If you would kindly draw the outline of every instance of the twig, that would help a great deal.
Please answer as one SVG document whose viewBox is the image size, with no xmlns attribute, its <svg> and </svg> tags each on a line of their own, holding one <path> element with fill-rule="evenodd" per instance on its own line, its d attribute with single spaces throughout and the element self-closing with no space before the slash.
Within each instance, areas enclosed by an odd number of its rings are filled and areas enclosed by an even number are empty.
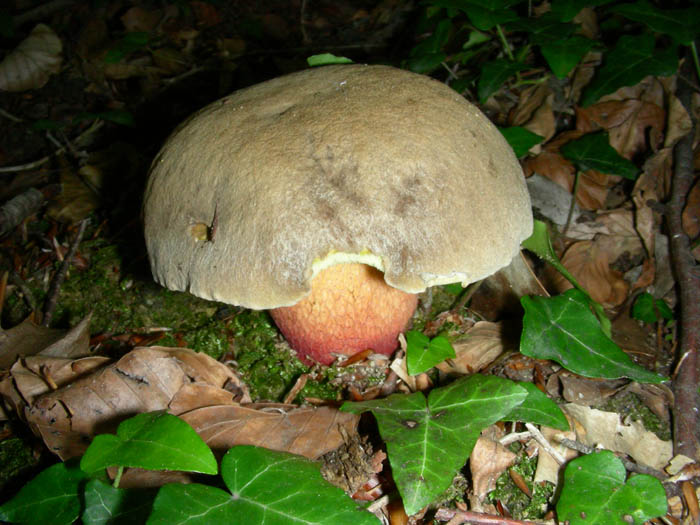
<svg viewBox="0 0 700 525">
<path fill-rule="evenodd" d="M 576 196 L 578 188 L 580 176 L 580 171 L 577 170 L 574 180 L 570 205 L 569 208 L 565 225 L 562 231 L 562 235 L 565 236 L 570 226 L 576 205 Z"/>
<path fill-rule="evenodd" d="M 690 249 L 690 241 L 683 229 L 682 220 L 682 212 L 694 178 L 693 165 L 693 143 L 695 124 L 691 108 L 691 92 L 685 84 L 679 82 L 676 95 L 687 110 L 692 122 L 691 130 L 677 143 L 674 153 L 674 170 L 671 195 L 668 205 L 666 217 L 670 238 L 670 255 L 679 293 L 680 315 L 680 332 L 678 362 L 673 382 L 674 399 L 674 453 L 695 457 L 698 447 L 698 439 L 696 433 L 698 413 L 698 401 L 697 386 L 699 377 L 697 352 L 700 344 L 700 269 L 695 262 Z M 693 63 L 689 56 L 684 65 L 684 69 L 688 70 Z"/>
<path fill-rule="evenodd" d="M 29 188 L 28 190 L 16 196 L 1 206 L 0 207 L 0 237 L 12 230 L 26 218 L 34 214 L 40 209 L 44 202 L 45 198 L 43 193 L 35 188 Z"/>
<path fill-rule="evenodd" d="M 456 525 L 468 522 L 472 524 L 491 525 L 535 525 L 534 522 L 518 520 L 499 516 L 490 515 L 468 511 L 460 511 L 452 509 L 441 508 L 436 511 L 435 518 L 441 521 L 448 521 L 448 525 Z"/>
<path fill-rule="evenodd" d="M 302 40 L 304 44 L 310 44 L 311 40 L 306 29 L 306 25 L 308 24 L 307 15 L 307 0 L 302 0 L 300 10 L 300 28 L 302 36 Z"/>
<path fill-rule="evenodd" d="M 45 304 L 42 322 L 42 326 L 48 327 L 51 321 L 56 305 L 61 286 L 65 279 L 68 269 L 81 241 L 89 219 L 83 219 L 80 224 L 79 229 L 68 251 L 59 270 L 55 275 L 52 281 L 50 289 Z"/>
<path fill-rule="evenodd" d="M 17 117 L 12 114 L 1 108 L 0 109 L 0 116 L 2 116 L 14 122 L 21 122 L 24 120 L 18 117 Z"/>
<path fill-rule="evenodd" d="M 566 463 L 566 459 L 553 447 L 536 427 L 530 423 L 526 423 L 526 428 L 531 432 L 532 436 L 543 448 L 548 454 L 550 454 L 559 465 Z"/>
<path fill-rule="evenodd" d="M 19 165 L 0 167 L 0 173 L 11 173 L 33 169 L 38 167 L 44 164 L 51 159 L 52 156 L 63 153 L 68 148 L 65 146 L 61 146 L 52 153 L 35 161 Z M 96 120 L 89 128 L 84 131 L 76 138 L 74 142 L 79 142 L 84 138 L 100 129 L 104 125 L 104 121 L 100 120 Z"/>
</svg>

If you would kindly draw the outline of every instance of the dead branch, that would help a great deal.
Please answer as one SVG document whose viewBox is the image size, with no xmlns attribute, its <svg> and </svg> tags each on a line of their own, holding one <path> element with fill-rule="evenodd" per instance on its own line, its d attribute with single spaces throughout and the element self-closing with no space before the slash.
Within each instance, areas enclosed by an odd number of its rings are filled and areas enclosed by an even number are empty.
<svg viewBox="0 0 700 525">
<path fill-rule="evenodd" d="M 44 194 L 40 191 L 34 188 L 29 189 L 0 206 L 0 236 L 4 235 L 12 230 L 22 222 L 26 218 L 39 211 L 44 202 Z"/>
<path fill-rule="evenodd" d="M 693 143 L 695 132 L 694 120 L 691 131 L 677 143 L 674 153 L 674 171 L 671 196 L 668 205 L 666 217 L 670 238 L 670 251 L 673 269 L 678 287 L 680 310 L 680 334 L 678 360 L 675 376 L 673 380 L 674 402 L 674 452 L 695 458 L 698 450 L 697 423 L 699 405 L 696 391 L 699 377 L 697 352 L 700 344 L 700 269 L 692 256 L 689 239 L 683 229 L 681 216 L 694 179 L 693 162 Z M 691 103 L 691 91 L 685 83 L 678 83 L 677 96 L 692 118 Z M 692 61 L 686 58 L 685 69 L 692 65 Z"/>
<path fill-rule="evenodd" d="M 42 321 L 42 325 L 48 327 L 51 321 L 56 305 L 60 289 L 64 281 L 72 260 L 82 239 L 88 220 L 89 219 L 83 219 L 80 224 L 79 229 L 68 251 L 59 270 L 55 275 L 52 281 L 50 289 L 45 303 Z"/>
</svg>

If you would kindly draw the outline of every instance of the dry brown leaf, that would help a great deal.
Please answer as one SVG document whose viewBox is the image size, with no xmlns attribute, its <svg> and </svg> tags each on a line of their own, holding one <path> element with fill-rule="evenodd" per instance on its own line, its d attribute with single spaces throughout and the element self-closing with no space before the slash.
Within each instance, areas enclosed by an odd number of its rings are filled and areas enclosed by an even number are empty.
<svg viewBox="0 0 700 525">
<path fill-rule="evenodd" d="M 39 89 L 47 83 L 50 76 L 60 71 L 62 60 L 62 44 L 60 39 L 52 29 L 44 24 L 38 24 L 22 42 L 0 62 L 0 90 L 17 92 L 32 89 Z"/>
<path fill-rule="evenodd" d="M 513 465 L 517 456 L 508 449 L 499 443 L 480 436 L 469 458 L 469 464 L 472 475 L 473 491 L 476 497 L 481 500 L 491 491 L 495 489 L 497 479 L 506 469 Z"/>
<path fill-rule="evenodd" d="M 485 321 L 478 322 L 463 335 L 459 336 L 452 344 L 456 354 L 455 358 L 438 364 L 437 368 L 445 373 L 465 375 L 475 373 L 489 365 L 502 353 L 506 347 L 513 349 L 517 348 L 513 341 L 507 341 L 503 322 L 496 323 Z"/>
<path fill-rule="evenodd" d="M 652 76 L 648 76 L 636 84 L 623 87 L 612 93 L 599 98 L 599 102 L 604 102 L 612 100 L 620 101 L 621 100 L 638 100 L 655 104 L 663 108 L 666 97 L 666 90 L 663 80 Z"/>
<path fill-rule="evenodd" d="M 574 427 L 577 433 L 577 439 L 587 445 L 595 447 L 600 446 L 614 452 L 619 452 L 630 455 L 637 462 L 662 471 L 672 457 L 672 441 L 661 441 L 654 433 L 645 430 L 641 422 L 633 422 L 629 424 L 624 424 L 617 413 L 611 412 L 606 412 L 574 404 L 566 404 L 561 407 L 567 415 L 576 420 Z"/>
<path fill-rule="evenodd" d="M 559 152 L 559 148 L 568 142 L 577 139 L 583 134 L 579 131 L 562 132 L 552 141 L 536 156 L 527 158 L 523 163 L 523 169 L 526 176 L 537 173 L 551 180 L 571 192 L 573 188 L 576 171 L 575 165 L 563 157 Z M 580 173 L 576 197 L 576 202 L 584 209 L 596 210 L 604 207 L 610 188 L 619 181 L 619 177 L 604 174 L 592 170 Z"/>
<path fill-rule="evenodd" d="M 206 355 L 189 350 L 160 347 L 136 348 L 118 361 L 60 389 L 42 396 L 25 412 L 27 421 L 36 433 L 40 434 L 49 448 L 64 460 L 82 454 L 90 438 L 98 433 L 112 432 L 122 420 L 139 413 L 167 409 L 174 396 L 184 387 L 197 382 L 205 382 L 223 389 L 232 383 L 239 391 L 245 388 L 231 369 Z"/>
<path fill-rule="evenodd" d="M 601 102 L 586 108 L 577 107 L 576 129 L 586 133 L 602 129 L 609 132 L 611 146 L 616 149 L 619 154 L 626 158 L 631 159 L 638 153 L 647 150 L 647 138 L 649 139 L 651 148 L 655 150 L 661 145 L 666 117 L 664 109 L 655 104 L 638 100 L 613 100 L 605 102 Z"/>
<path fill-rule="evenodd" d="M 148 10 L 138 6 L 136 7 L 132 7 L 125 12 L 120 18 L 126 32 L 150 32 L 158 25 L 163 15 L 159 10 Z"/>
<path fill-rule="evenodd" d="M 557 374 L 562 386 L 561 395 L 565 400 L 569 402 L 587 406 L 601 403 L 618 392 L 626 384 L 626 380 L 614 379 L 613 380 L 603 379 L 588 378 L 577 375 L 564 370 Z"/>
<path fill-rule="evenodd" d="M 29 318 L 10 330 L 0 332 L 0 368 L 9 368 L 18 356 L 28 356 L 38 354 L 44 356 L 75 358 L 89 355 L 89 326 L 91 315 L 89 315 L 69 331 L 47 328 L 39 325 Z"/>
<path fill-rule="evenodd" d="M 617 306 L 625 301 L 630 286 L 624 279 L 621 273 L 612 269 L 610 265 L 615 259 L 611 257 L 611 252 L 605 249 L 597 238 L 596 241 L 580 241 L 573 244 L 567 249 L 561 262 L 573 275 L 580 284 L 589 292 L 593 299 L 607 307 Z M 573 287 L 564 277 L 557 273 L 553 278 L 553 283 L 558 293 Z M 600 241 L 606 238 L 602 235 Z"/>
<path fill-rule="evenodd" d="M 223 453 L 233 446 L 247 444 L 302 455 L 313 460 L 339 447 L 344 442 L 339 426 L 343 426 L 349 435 L 355 435 L 359 416 L 339 411 L 333 407 L 301 408 L 291 405 L 274 405 L 269 406 L 259 405 L 224 405 L 199 408 L 180 415 L 182 419 L 189 423 L 215 452 Z"/>
<path fill-rule="evenodd" d="M 659 202 L 658 194 L 656 193 L 657 181 L 655 177 L 644 171 L 636 181 L 632 194 L 632 198 L 635 205 L 635 227 L 644 245 L 647 255 L 651 256 L 654 252 L 654 241 L 656 233 L 659 229 L 660 218 L 654 212 L 651 205 Z"/>
<path fill-rule="evenodd" d="M 683 105 L 673 92 L 669 92 L 669 108 L 667 122 L 667 129 L 664 144 L 664 148 L 672 148 L 677 142 L 681 138 L 691 131 L 692 127 L 692 122 L 688 113 Z"/>
</svg>

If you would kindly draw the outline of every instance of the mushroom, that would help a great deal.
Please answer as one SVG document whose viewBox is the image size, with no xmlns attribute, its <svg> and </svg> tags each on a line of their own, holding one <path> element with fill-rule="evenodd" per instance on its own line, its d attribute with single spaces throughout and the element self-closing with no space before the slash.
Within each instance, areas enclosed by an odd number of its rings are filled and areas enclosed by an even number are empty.
<svg viewBox="0 0 700 525">
<path fill-rule="evenodd" d="M 530 201 L 521 169 L 515 155 L 496 127 L 474 106 L 446 85 L 430 78 L 388 66 L 342 65 L 301 71 L 243 89 L 205 107 L 175 129 L 152 164 L 143 207 L 146 243 L 155 280 L 168 288 L 253 309 L 270 309 L 273 319 L 303 361 L 330 364 L 336 354 L 350 355 L 368 349 L 390 355 L 398 345 L 397 335 L 405 329 L 417 305 L 417 294 L 431 286 L 459 282 L 464 286 L 492 274 L 509 263 L 533 229 Z"/>
</svg>

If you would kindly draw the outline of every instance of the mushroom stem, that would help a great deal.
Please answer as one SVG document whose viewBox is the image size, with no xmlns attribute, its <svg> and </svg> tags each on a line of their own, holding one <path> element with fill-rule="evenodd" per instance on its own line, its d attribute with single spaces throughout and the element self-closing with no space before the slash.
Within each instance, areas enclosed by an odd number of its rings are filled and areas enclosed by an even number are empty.
<svg viewBox="0 0 700 525">
<path fill-rule="evenodd" d="M 333 362 L 336 354 L 352 355 L 367 349 L 387 355 L 392 353 L 398 345 L 398 334 L 404 331 L 417 306 L 417 295 L 404 292 L 386 284 L 380 271 L 367 265 L 356 263 L 345 263 L 334 265 L 321 271 L 312 281 L 310 294 L 293 306 L 276 308 L 270 311 L 277 326 L 304 363 L 310 364 L 314 361 L 327 365 Z"/>
</svg>

